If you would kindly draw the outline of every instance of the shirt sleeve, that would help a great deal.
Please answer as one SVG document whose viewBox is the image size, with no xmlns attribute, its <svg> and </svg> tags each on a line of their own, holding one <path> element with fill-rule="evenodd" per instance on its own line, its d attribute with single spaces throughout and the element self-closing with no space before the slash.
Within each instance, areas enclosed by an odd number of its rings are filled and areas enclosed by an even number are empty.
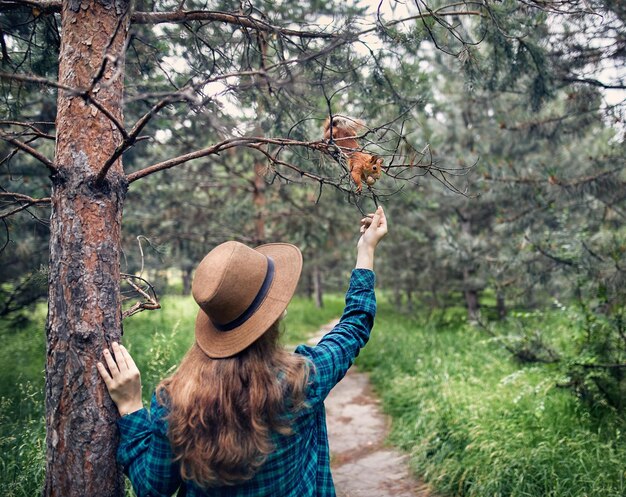
<svg viewBox="0 0 626 497">
<path fill-rule="evenodd" d="M 298 346 L 295 352 L 308 358 L 312 363 L 310 384 L 308 388 L 307 399 L 311 406 L 324 400 L 330 391 L 344 376 L 354 361 L 362 347 L 367 343 L 373 325 L 376 312 L 376 302 L 374 290 L 375 280 L 375 275 L 373 271 L 365 269 L 354 269 L 352 273 L 349 287 L 346 297 L 346 305 L 340 321 L 337 326 L 323 337 L 317 345 L 313 347 L 305 345 Z"/>
<path fill-rule="evenodd" d="M 121 439 L 117 454 L 118 461 L 123 467 L 125 473 L 130 480 L 137 497 L 170 497 L 180 485 L 181 481 L 178 464 L 173 462 L 173 455 L 167 433 L 167 424 L 165 418 L 167 411 L 156 399 L 154 394 L 151 403 L 150 412 L 145 408 L 125 416 L 118 420 L 118 425 Z"/>
</svg>

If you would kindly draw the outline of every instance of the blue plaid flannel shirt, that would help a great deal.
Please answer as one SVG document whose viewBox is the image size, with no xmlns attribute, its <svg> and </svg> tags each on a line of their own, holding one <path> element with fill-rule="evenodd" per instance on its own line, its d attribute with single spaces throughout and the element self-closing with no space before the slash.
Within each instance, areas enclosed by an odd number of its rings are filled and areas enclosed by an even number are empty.
<svg viewBox="0 0 626 497">
<path fill-rule="evenodd" d="M 298 346 L 295 352 L 309 359 L 312 365 L 307 394 L 308 407 L 298 412 L 294 417 L 292 435 L 274 435 L 275 449 L 252 479 L 238 485 L 202 488 L 191 482 L 182 482 L 177 464 L 172 462 L 172 450 L 167 436 L 166 407 L 157 402 L 154 394 L 149 412 L 145 408 L 124 417 L 118 421 L 121 439 L 118 451 L 118 458 L 138 497 L 172 496 L 178 489 L 180 495 L 191 497 L 330 497 L 336 496 L 331 473 L 324 401 L 331 389 L 341 380 L 368 339 L 372 328 L 376 311 L 376 303 L 374 291 L 375 276 L 372 270 L 355 269 L 352 273 L 344 311 L 339 324 L 314 347 L 303 345 Z"/>
</svg>

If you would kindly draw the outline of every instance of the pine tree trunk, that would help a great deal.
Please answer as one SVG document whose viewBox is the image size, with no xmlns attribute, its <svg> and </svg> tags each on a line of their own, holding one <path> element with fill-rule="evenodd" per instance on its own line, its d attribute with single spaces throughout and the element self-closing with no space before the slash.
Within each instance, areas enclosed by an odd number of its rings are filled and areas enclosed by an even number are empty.
<svg viewBox="0 0 626 497">
<path fill-rule="evenodd" d="M 266 185 L 263 175 L 265 168 L 262 162 L 256 162 L 254 166 L 255 177 L 254 178 L 253 200 L 255 207 L 255 235 L 256 243 L 259 244 L 265 243 L 266 236 L 265 233 L 265 206 L 266 202 L 265 193 Z"/>
<path fill-rule="evenodd" d="M 504 292 L 500 290 L 496 290 L 496 307 L 498 319 L 500 320 L 504 319 L 507 315 L 507 311 L 505 297 Z"/>
<path fill-rule="evenodd" d="M 324 305 L 323 300 L 323 294 L 322 273 L 320 270 L 318 265 L 315 265 L 313 269 L 313 279 L 314 293 L 315 303 L 317 308 L 323 308 Z"/>
<path fill-rule="evenodd" d="M 182 295 L 185 296 L 191 295 L 192 281 L 193 267 L 185 266 L 187 267 L 182 268 Z"/>
<path fill-rule="evenodd" d="M 478 292 L 473 289 L 465 289 L 464 293 L 468 315 L 468 320 L 473 323 L 475 323 L 478 321 L 480 309 L 479 308 L 479 301 Z M 464 278 L 469 278 L 469 276 L 464 269 Z"/>
<path fill-rule="evenodd" d="M 306 285 L 305 289 L 306 297 L 309 301 L 313 299 L 314 291 L 313 276 L 312 272 L 307 272 L 306 275 Z"/>
<path fill-rule="evenodd" d="M 97 185 L 95 177 L 120 140 L 120 133 L 109 118 L 78 95 L 59 89 L 57 120 L 57 137 L 55 161 L 58 173 L 53 176 L 52 211 L 50 231 L 49 311 L 47 325 L 46 399 L 47 456 L 44 496 L 81 496 L 118 497 L 124 496 L 124 481 L 115 459 L 117 443 L 116 410 L 94 365 L 102 358 L 102 349 L 121 337 L 120 281 L 120 247 L 122 208 L 127 185 L 120 160 L 114 164 L 104 181 Z M 63 85 L 81 89 L 90 88 L 95 77 L 99 80 L 91 93 L 121 124 L 125 41 L 128 33 L 128 0 L 63 0 L 59 82 Z M 105 54 L 111 57 L 104 70 L 100 71 Z"/>
<path fill-rule="evenodd" d="M 395 309 L 398 311 L 402 311 L 402 297 L 403 295 L 400 288 L 398 286 L 394 286 L 393 290 L 394 300 Z"/>
<path fill-rule="evenodd" d="M 474 287 L 473 278 L 476 270 L 472 261 L 466 261 L 463 270 L 463 291 L 466 303 L 468 314 L 468 319 L 472 324 L 478 321 L 480 311 L 479 306 L 479 296 L 478 291 Z M 466 216 L 462 216 L 461 221 L 461 229 L 464 234 L 469 237 L 471 236 L 471 219 Z"/>
</svg>

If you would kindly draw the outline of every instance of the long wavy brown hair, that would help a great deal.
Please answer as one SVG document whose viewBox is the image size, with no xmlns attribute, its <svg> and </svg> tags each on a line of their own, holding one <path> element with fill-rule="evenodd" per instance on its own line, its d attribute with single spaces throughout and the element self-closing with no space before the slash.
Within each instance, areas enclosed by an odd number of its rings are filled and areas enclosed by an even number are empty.
<svg viewBox="0 0 626 497">
<path fill-rule="evenodd" d="M 271 438 L 272 432 L 291 434 L 290 414 L 305 406 L 305 390 L 310 370 L 303 357 L 286 352 L 279 344 L 279 326 L 276 322 L 265 334 L 245 350 L 230 358 L 213 359 L 205 355 L 196 343 L 192 346 L 173 375 L 160 383 L 157 389 L 158 398 L 169 406 L 168 435 L 176 459 L 179 463 L 183 480 L 191 480 L 204 487 L 237 484 L 252 478 L 274 448 Z"/>
</svg>

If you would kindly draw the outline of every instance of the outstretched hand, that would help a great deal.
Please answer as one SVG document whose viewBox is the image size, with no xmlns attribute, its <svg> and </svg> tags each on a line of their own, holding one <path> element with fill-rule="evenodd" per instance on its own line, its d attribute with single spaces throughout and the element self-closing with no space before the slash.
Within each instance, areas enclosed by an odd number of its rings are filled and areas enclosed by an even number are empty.
<svg viewBox="0 0 626 497">
<path fill-rule="evenodd" d="M 374 214 L 370 214 L 361 220 L 360 234 L 362 234 L 357 245 L 357 268 L 373 269 L 374 252 L 379 242 L 387 233 L 387 220 L 382 206 L 379 206 Z"/>
<path fill-rule="evenodd" d="M 114 342 L 112 345 L 113 354 L 107 349 L 104 350 L 104 356 L 107 367 L 101 362 L 97 362 L 97 367 L 100 374 L 104 380 L 110 395 L 116 405 L 121 416 L 137 411 L 143 407 L 141 392 L 141 382 L 140 373 L 133 359 L 125 347 Z"/>
</svg>

